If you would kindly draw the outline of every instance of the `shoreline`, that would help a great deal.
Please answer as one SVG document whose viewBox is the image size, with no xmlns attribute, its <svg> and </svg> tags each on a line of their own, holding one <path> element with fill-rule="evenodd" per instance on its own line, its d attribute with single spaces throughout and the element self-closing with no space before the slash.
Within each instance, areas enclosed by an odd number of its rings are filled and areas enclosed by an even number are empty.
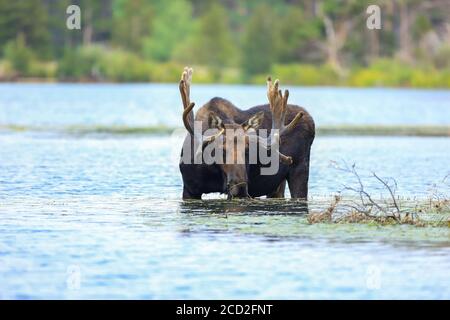
<svg viewBox="0 0 450 320">
<path fill-rule="evenodd" d="M 100 84 L 172 84 L 177 85 L 177 82 L 165 81 L 117 81 L 105 79 L 97 80 L 99 79 L 90 79 L 86 78 L 80 79 L 65 79 L 51 78 L 29 77 L 23 78 L 0 78 L 0 84 Z M 284 85 L 298 87 L 326 87 L 372 89 L 409 89 L 432 90 L 449 90 L 450 87 L 445 85 L 441 86 L 425 86 L 403 85 L 384 85 L 380 84 L 368 85 L 354 85 L 347 83 L 321 84 L 308 84 L 291 82 L 287 81 Z M 202 85 L 263 85 L 259 83 L 250 81 L 236 81 L 220 83 L 214 82 L 207 82 L 201 81 L 197 84 Z"/>
</svg>

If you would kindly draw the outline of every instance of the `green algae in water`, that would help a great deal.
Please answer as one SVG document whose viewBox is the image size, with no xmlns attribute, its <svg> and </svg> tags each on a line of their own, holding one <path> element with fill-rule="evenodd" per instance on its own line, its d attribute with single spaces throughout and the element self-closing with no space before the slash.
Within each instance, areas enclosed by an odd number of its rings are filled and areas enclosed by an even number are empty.
<svg viewBox="0 0 450 320">
<path fill-rule="evenodd" d="M 450 137 L 450 126 L 440 125 L 321 125 L 316 130 L 317 136 L 408 136 L 431 137 Z M 6 131 L 21 132 L 27 131 L 34 132 L 50 132 L 81 135 L 88 134 L 128 135 L 168 135 L 181 128 L 164 125 L 144 126 L 114 125 L 81 125 L 59 126 L 42 126 L 7 124 L 9 125 L 0 124 L 0 130 Z"/>
<path fill-rule="evenodd" d="M 392 243 L 402 243 L 414 245 L 450 245 L 450 227 L 436 227 L 431 224 L 423 227 L 401 224 L 384 225 L 369 223 L 322 223 L 310 224 L 307 219 L 308 210 L 305 203 L 300 201 L 280 200 L 235 201 L 229 202 L 222 200 L 209 200 L 207 201 L 192 201 L 180 203 L 180 212 L 183 216 L 183 220 L 188 223 L 184 232 L 229 232 L 244 235 L 257 235 L 272 238 L 296 238 L 300 237 L 326 239 L 334 241 L 355 242 L 386 241 Z M 325 210 L 327 201 L 310 202 L 308 208 L 320 209 Z M 440 218 L 445 218 L 443 214 Z"/>
</svg>

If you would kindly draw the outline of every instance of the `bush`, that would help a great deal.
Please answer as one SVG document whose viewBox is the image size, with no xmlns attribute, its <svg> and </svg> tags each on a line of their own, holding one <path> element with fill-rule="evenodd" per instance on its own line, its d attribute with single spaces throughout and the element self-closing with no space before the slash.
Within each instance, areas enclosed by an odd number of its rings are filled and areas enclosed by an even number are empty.
<svg viewBox="0 0 450 320">
<path fill-rule="evenodd" d="M 88 80 L 103 80 L 123 82 L 148 81 L 151 80 L 151 64 L 143 60 L 135 54 L 121 50 L 116 50 L 110 49 L 100 46 L 90 46 L 70 50 L 66 50 L 62 60 L 59 62 L 58 73 L 59 78 L 67 79 Z"/>
<path fill-rule="evenodd" d="M 222 70 L 220 82 L 223 83 L 230 84 L 234 84 L 242 82 L 242 75 L 239 69 L 235 68 L 226 68 Z"/>
<path fill-rule="evenodd" d="M 57 64 L 54 62 L 50 62 L 34 61 L 30 66 L 30 67 L 28 75 L 32 77 L 40 78 L 49 79 L 55 78 L 57 69 Z"/>
<path fill-rule="evenodd" d="M 449 87 L 449 71 L 439 71 L 431 66 L 413 66 L 390 59 L 380 59 L 371 64 L 368 68 L 353 70 L 348 80 L 348 84 L 352 86 L 379 86 L 402 87 L 421 87 L 426 88 L 445 87 Z"/>
<path fill-rule="evenodd" d="M 83 79 L 81 78 L 89 79 L 95 77 L 95 70 L 98 70 L 99 64 L 104 52 L 104 51 L 101 47 L 91 46 L 90 47 L 74 48 L 68 48 L 64 51 L 63 58 L 59 61 L 57 74 L 59 78 L 66 79 Z"/>
<path fill-rule="evenodd" d="M 157 82 L 161 82 L 172 83 L 180 81 L 180 75 L 182 70 L 184 66 L 178 63 L 172 62 L 165 63 L 156 63 L 151 65 L 151 80 Z M 197 71 L 195 74 L 195 78 L 197 78 Z M 194 80 L 197 82 L 197 79 Z"/>
<path fill-rule="evenodd" d="M 450 69 L 448 69 L 440 73 L 439 87 L 450 88 Z"/>
<path fill-rule="evenodd" d="M 5 60 L 1 60 L 0 63 L 0 80 L 9 80 L 14 77 L 15 72 L 10 62 Z"/>
<path fill-rule="evenodd" d="M 8 61 L 15 72 L 22 76 L 27 76 L 30 70 L 31 65 L 35 59 L 34 54 L 32 50 L 26 46 L 25 39 L 23 34 L 19 34 L 17 38 L 8 42 L 4 48 L 4 57 L 6 61 Z"/>
<path fill-rule="evenodd" d="M 363 70 L 358 70 L 353 73 L 350 77 L 348 83 L 352 86 L 362 87 L 373 86 L 382 86 L 384 85 L 386 81 L 384 78 L 384 73 L 378 70 L 362 69 Z"/>
<path fill-rule="evenodd" d="M 383 85 L 388 86 L 406 86 L 410 85 L 412 76 L 413 69 L 410 65 L 400 62 L 396 60 L 388 59 L 379 59 L 370 65 L 368 69 L 379 72 L 383 74 L 382 80 L 384 81 Z"/>
<path fill-rule="evenodd" d="M 433 58 L 434 66 L 435 64 L 436 68 L 443 69 L 450 69 L 450 45 L 447 44 L 440 47 L 440 48 L 436 54 Z"/>
<path fill-rule="evenodd" d="M 124 82 L 145 82 L 151 80 L 151 64 L 143 60 L 135 54 L 120 50 L 113 50 L 105 53 L 100 57 L 97 71 L 101 77 L 111 81 Z"/>
<path fill-rule="evenodd" d="M 283 65 L 277 64 L 272 67 L 270 74 L 275 78 L 281 79 L 284 84 L 299 85 L 335 85 L 341 83 L 338 74 L 328 65 L 317 66 L 313 65 L 297 64 L 291 64 Z M 256 76 L 252 77 L 251 82 L 257 84 L 261 84 L 265 83 L 267 76 L 261 74 Z"/>
</svg>

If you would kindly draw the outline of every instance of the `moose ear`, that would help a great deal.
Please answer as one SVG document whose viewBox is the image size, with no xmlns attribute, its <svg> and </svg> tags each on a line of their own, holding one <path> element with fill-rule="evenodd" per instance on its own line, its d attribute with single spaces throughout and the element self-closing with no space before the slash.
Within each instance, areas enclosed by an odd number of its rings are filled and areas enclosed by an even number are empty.
<svg viewBox="0 0 450 320">
<path fill-rule="evenodd" d="M 213 128 L 222 129 L 224 126 L 222 119 L 213 112 L 210 112 L 209 116 L 208 117 L 208 124 L 209 128 Z"/>
<path fill-rule="evenodd" d="M 246 131 L 251 128 L 255 129 L 255 130 L 259 128 L 260 124 L 261 125 L 264 118 L 264 111 L 260 111 L 254 115 L 245 122 L 242 125 L 243 129 Z"/>
</svg>

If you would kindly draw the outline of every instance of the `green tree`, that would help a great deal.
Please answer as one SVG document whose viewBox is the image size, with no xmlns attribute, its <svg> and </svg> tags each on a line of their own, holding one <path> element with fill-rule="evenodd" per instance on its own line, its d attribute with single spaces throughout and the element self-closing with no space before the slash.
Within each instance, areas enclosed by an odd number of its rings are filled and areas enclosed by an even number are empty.
<svg viewBox="0 0 450 320">
<path fill-rule="evenodd" d="M 142 40 L 151 33 L 151 22 L 154 17 L 154 6 L 149 1 L 143 0 L 114 0 L 112 7 L 113 13 L 113 33 L 112 35 L 114 43 L 127 49 L 139 52 L 141 51 L 142 44 Z"/>
<path fill-rule="evenodd" d="M 203 64 L 219 68 L 225 65 L 232 65 L 235 59 L 237 50 L 232 40 L 230 27 L 228 26 L 227 12 L 223 6 L 218 2 L 212 2 L 205 13 L 199 18 L 198 23 L 195 27 L 193 37 L 187 37 L 187 39 L 178 52 L 178 58 L 182 54 L 185 58 L 189 57 L 192 62 Z"/>
<path fill-rule="evenodd" d="M 191 14 L 192 10 L 190 3 L 185 0 L 176 0 L 172 1 L 167 1 L 158 9 L 157 14 L 151 26 L 151 36 L 144 39 L 143 44 L 143 51 L 145 56 L 160 61 L 167 61 L 172 57 L 174 50 L 179 43 L 183 41 L 186 36 L 190 34 L 192 27 L 192 18 Z"/>
<path fill-rule="evenodd" d="M 360 32 L 367 29 L 360 24 L 365 21 L 365 10 L 370 3 L 370 0 L 344 0 L 340 1 L 328 0 L 322 0 L 320 16 L 322 20 L 326 38 L 324 45 L 327 57 L 327 63 L 340 73 L 343 71 L 342 60 L 342 50 L 351 48 L 360 51 L 362 45 L 359 45 L 360 42 L 351 44 L 348 43 L 349 38 L 356 35 L 360 37 Z M 356 25 L 360 25 L 359 29 Z"/>
<path fill-rule="evenodd" d="M 309 56 L 311 49 L 317 49 L 317 42 L 321 41 L 321 25 L 319 20 L 315 18 L 308 20 L 302 10 L 298 7 L 292 7 L 283 18 L 279 20 L 280 25 L 279 46 L 278 50 L 279 62 L 284 63 L 312 60 Z M 317 50 L 314 50 L 314 56 L 318 57 Z"/>
<path fill-rule="evenodd" d="M 57 1 L 49 0 L 45 0 L 48 13 L 48 17 L 49 31 L 51 35 L 51 43 L 53 55 L 59 58 L 63 56 L 66 48 L 74 46 L 81 43 L 82 35 L 82 30 L 69 30 L 66 25 L 66 20 L 68 16 L 66 12 L 68 6 L 72 4 L 74 0 L 61 0 Z"/>
<path fill-rule="evenodd" d="M 278 48 L 274 19 L 272 18 L 270 6 L 262 5 L 256 9 L 249 21 L 245 31 L 243 42 L 243 46 L 242 69 L 247 77 L 248 76 L 268 72 L 275 61 L 276 55 Z"/>
<path fill-rule="evenodd" d="M 49 47 L 48 17 L 46 7 L 39 1 L 20 1 L 0 0 L 0 50 L 1 46 L 11 40 L 15 40 L 18 35 L 22 34 L 24 45 L 34 49 L 39 56 L 44 57 L 48 57 L 50 52 Z"/>
<path fill-rule="evenodd" d="M 10 41 L 5 45 L 4 50 L 4 56 L 6 60 L 10 62 L 14 70 L 20 74 L 25 76 L 29 73 L 32 63 L 34 59 L 34 55 L 31 49 L 26 46 L 25 39 L 23 33 L 19 33 L 16 39 Z"/>
<path fill-rule="evenodd" d="M 97 41 L 101 42 L 107 40 L 109 41 L 111 37 L 111 31 L 112 27 L 111 22 L 112 15 L 111 11 L 112 5 L 112 0 L 98 0 L 94 1 L 90 0 L 78 0 L 81 9 L 82 17 L 82 40 L 84 45 L 90 45 L 92 42 Z"/>
</svg>

